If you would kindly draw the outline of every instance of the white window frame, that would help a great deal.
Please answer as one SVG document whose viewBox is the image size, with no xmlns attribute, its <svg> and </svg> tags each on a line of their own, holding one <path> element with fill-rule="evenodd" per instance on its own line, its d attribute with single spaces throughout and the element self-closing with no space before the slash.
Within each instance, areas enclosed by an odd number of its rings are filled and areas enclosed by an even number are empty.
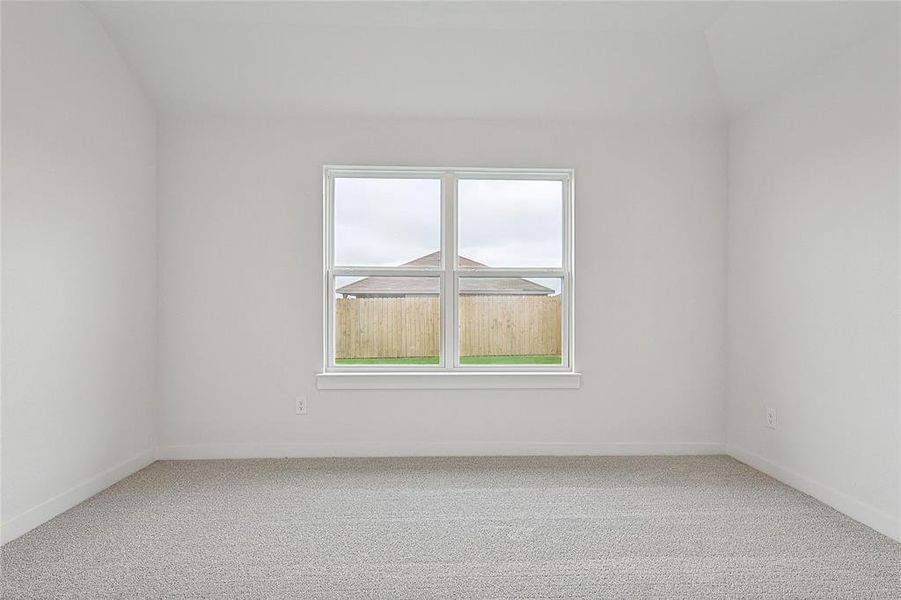
<svg viewBox="0 0 901 600">
<path fill-rule="evenodd" d="M 580 379 L 575 370 L 574 351 L 574 170 L 567 169 L 386 167 L 327 165 L 323 167 L 323 372 L 317 376 L 319 389 L 422 388 L 579 388 Z M 440 264 L 435 267 L 402 266 L 396 267 L 335 266 L 334 258 L 334 179 L 351 177 L 441 179 L 441 207 Z M 340 277 L 380 276 L 431 276 L 440 278 L 441 348 L 438 365 L 340 365 L 335 363 L 335 278 Z M 562 266 L 558 268 L 514 268 L 457 266 L 458 231 L 457 212 L 457 182 L 462 179 L 546 180 L 561 181 L 563 190 L 563 247 Z M 475 277 L 561 278 L 562 343 L 560 365 L 480 365 L 462 364 L 457 350 L 459 339 L 458 291 L 460 277 Z"/>
</svg>

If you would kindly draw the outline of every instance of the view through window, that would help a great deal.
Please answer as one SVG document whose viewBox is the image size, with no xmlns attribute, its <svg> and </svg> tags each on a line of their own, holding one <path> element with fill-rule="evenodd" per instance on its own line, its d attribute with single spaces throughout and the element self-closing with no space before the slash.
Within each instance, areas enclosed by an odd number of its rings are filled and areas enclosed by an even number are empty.
<svg viewBox="0 0 901 600">
<path fill-rule="evenodd" d="M 400 370 L 559 369 L 571 366 L 569 343 L 571 272 L 571 173 L 567 171 L 520 171 L 386 170 L 327 168 L 326 181 L 327 367 L 352 370 L 395 368 Z"/>
</svg>

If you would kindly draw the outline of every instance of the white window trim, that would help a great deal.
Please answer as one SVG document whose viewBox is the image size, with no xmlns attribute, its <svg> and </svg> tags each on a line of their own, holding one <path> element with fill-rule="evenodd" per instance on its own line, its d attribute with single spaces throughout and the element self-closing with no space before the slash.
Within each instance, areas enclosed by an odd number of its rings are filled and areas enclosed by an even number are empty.
<svg viewBox="0 0 901 600">
<path fill-rule="evenodd" d="M 317 376 L 317 388 L 322 389 L 476 389 L 579 388 L 581 376 L 575 371 L 574 350 L 574 175 L 573 169 L 519 169 L 348 166 L 327 165 L 323 169 L 323 372 Z M 418 178 L 441 178 L 441 260 L 439 267 L 334 267 L 334 179 L 343 177 Z M 431 276 L 440 278 L 442 352 L 437 365 L 336 365 L 334 361 L 334 280 L 340 276 L 368 276 L 372 275 Z M 499 179 L 554 180 L 563 182 L 563 263 L 561 268 L 526 269 L 487 267 L 460 267 L 456 265 L 458 230 L 456 218 L 456 181 L 464 178 Z M 562 281 L 562 365 L 462 365 L 457 355 L 458 315 L 457 290 L 460 276 L 506 277 L 559 277 Z"/>
</svg>

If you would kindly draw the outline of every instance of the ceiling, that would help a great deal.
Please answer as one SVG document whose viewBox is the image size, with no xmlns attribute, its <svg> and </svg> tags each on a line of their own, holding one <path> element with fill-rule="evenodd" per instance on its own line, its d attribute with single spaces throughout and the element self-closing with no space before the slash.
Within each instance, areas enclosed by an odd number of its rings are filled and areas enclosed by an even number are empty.
<svg viewBox="0 0 901 600">
<path fill-rule="evenodd" d="M 623 119 L 718 118 L 741 111 L 851 45 L 898 20 L 898 3 L 858 2 L 741 3 L 719 2 L 164 2 L 89 2 L 162 112 L 251 116 L 322 116 L 619 118 Z"/>
<path fill-rule="evenodd" d="M 900 2 L 740 2 L 732 5 L 705 30 L 712 62 L 716 73 L 724 104 L 731 114 L 738 113 L 790 83 L 794 79 L 815 69 L 818 65 L 878 32 L 892 28 L 898 32 Z"/>
</svg>

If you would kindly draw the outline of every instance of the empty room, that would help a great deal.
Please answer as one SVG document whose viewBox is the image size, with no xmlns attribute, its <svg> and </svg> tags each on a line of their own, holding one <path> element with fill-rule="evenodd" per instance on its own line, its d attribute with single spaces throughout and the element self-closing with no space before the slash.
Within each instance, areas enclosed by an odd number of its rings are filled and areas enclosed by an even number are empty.
<svg viewBox="0 0 901 600">
<path fill-rule="evenodd" d="M 7 599 L 764 599 L 900 600 L 901 585 L 901 2 L 141 1 L 2 2 L 0 379 L 0 598 Z"/>
</svg>

